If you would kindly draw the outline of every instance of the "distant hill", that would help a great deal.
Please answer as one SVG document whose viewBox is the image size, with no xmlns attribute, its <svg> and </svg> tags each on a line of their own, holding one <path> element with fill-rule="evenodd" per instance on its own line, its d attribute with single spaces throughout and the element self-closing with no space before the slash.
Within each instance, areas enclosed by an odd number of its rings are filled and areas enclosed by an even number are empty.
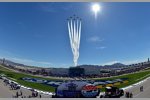
<svg viewBox="0 0 150 100">
<path fill-rule="evenodd" d="M 16 66 L 22 66 L 22 67 L 26 66 L 26 65 L 14 62 L 9 60 L 5 60 L 5 62 L 4 63 L 9 65 Z M 0 59 L 0 63 L 4 62 L 3 61 L 3 59 Z"/>
<path fill-rule="evenodd" d="M 83 68 L 85 67 L 88 68 L 86 67 L 91 68 L 89 67 L 96 68 L 116 68 L 121 67 L 125 67 L 127 66 L 121 63 L 115 63 L 111 65 L 103 65 L 105 66 L 99 65 L 80 65 L 76 67 L 80 67 Z"/>
<path fill-rule="evenodd" d="M 94 69 L 96 70 L 98 67 L 98 69 L 101 68 L 105 68 L 103 69 L 108 68 L 118 68 L 127 66 L 121 63 L 115 63 L 111 65 L 103 65 L 105 66 L 97 65 L 85 65 L 87 64 L 76 66 L 79 67 L 89 69 L 89 70 L 91 69 L 95 70 Z M 6 59 L 5 61 L 5 65 L 6 64 L 13 66 L 27 67 L 32 67 L 37 68 L 35 67 L 39 68 L 41 67 L 35 66 L 31 66 L 18 63 L 11 61 Z M 3 60 L 4 59 L 0 59 L 0 63 L 2 64 Z M 49 68 L 49 69 L 53 69 L 51 68 L 53 67 Z M 60 69 L 59 67 L 58 69 Z M 69 66 L 68 65 L 68 67 L 69 67 Z M 56 69 L 57 69 L 57 68 L 56 67 Z"/>
<path fill-rule="evenodd" d="M 121 63 L 115 63 L 111 65 L 106 65 L 103 67 L 107 67 L 116 68 L 121 67 L 125 67 L 127 66 Z"/>
</svg>

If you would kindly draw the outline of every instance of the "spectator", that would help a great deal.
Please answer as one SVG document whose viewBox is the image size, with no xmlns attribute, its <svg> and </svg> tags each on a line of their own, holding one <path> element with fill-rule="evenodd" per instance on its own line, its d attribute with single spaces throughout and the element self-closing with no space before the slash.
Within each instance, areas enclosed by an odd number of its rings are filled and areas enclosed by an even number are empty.
<svg viewBox="0 0 150 100">
<path fill-rule="evenodd" d="M 22 91 L 20 91 L 20 95 L 22 96 Z"/>
<path fill-rule="evenodd" d="M 18 95 L 18 90 L 16 93 L 16 97 L 18 98 L 19 94 Z"/>
<path fill-rule="evenodd" d="M 128 98 L 129 98 L 129 92 L 126 92 L 126 93 L 125 97 Z"/>
<path fill-rule="evenodd" d="M 28 97 L 29 98 L 31 98 L 30 94 Z"/>
<path fill-rule="evenodd" d="M 133 96 L 132 91 L 129 95 L 130 98 L 134 97 Z"/>
<path fill-rule="evenodd" d="M 38 95 L 38 92 L 35 93 L 37 98 Z"/>
<path fill-rule="evenodd" d="M 143 86 L 140 87 L 140 92 L 143 92 Z"/>
</svg>

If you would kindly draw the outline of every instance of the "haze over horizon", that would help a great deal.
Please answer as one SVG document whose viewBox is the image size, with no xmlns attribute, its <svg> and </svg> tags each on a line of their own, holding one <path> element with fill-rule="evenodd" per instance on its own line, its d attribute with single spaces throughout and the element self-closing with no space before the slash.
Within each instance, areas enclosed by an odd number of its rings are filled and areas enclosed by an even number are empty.
<svg viewBox="0 0 150 100">
<path fill-rule="evenodd" d="M 24 64 L 29 65 L 45 67 L 66 67 L 73 66 L 73 57 L 70 45 L 67 24 L 67 18 L 75 14 L 82 18 L 82 27 L 80 47 L 80 56 L 78 60 L 78 65 L 86 64 L 103 65 L 117 63 L 129 64 L 144 61 L 146 61 L 148 57 L 150 57 L 150 19 L 150 3 L 132 3 L 102 2 L 98 3 L 101 5 L 101 11 L 97 14 L 97 18 L 96 20 L 94 14 L 91 10 L 92 2 L 80 3 L 30 3 L 2 3 L 1 1 L 0 6 L 0 58 L 5 58 L 11 60 L 15 62 Z"/>
</svg>

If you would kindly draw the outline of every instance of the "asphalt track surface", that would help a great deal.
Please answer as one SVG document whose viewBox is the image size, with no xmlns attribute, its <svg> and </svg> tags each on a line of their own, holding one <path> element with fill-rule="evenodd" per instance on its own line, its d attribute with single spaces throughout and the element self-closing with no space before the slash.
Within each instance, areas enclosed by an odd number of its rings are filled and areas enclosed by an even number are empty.
<svg viewBox="0 0 150 100">
<path fill-rule="evenodd" d="M 12 98 L 12 94 L 13 96 L 15 92 L 14 91 L 10 91 L 9 88 L 6 87 L 2 81 L 1 79 L 0 81 L 0 98 Z"/>
<path fill-rule="evenodd" d="M 15 96 L 17 91 L 18 91 L 19 94 L 21 90 L 23 94 L 23 96 L 29 97 L 28 96 L 32 94 L 33 93 L 29 90 L 22 88 L 18 90 L 11 90 L 10 89 L 9 85 L 6 86 L 4 82 L 2 82 L 4 81 L 0 79 L 0 98 L 13 98 L 13 96 Z M 50 97 L 52 96 L 48 95 L 41 94 L 42 98 L 52 98 Z M 40 96 L 36 97 L 39 98 L 39 97 Z M 21 98 L 21 97 L 20 96 L 20 98 Z"/>
<path fill-rule="evenodd" d="M 150 76 L 147 80 L 141 83 L 136 85 L 132 85 L 133 87 L 126 89 L 125 92 L 132 92 L 133 94 L 133 98 L 150 98 Z M 143 86 L 143 92 L 140 92 L 140 87 Z"/>
</svg>

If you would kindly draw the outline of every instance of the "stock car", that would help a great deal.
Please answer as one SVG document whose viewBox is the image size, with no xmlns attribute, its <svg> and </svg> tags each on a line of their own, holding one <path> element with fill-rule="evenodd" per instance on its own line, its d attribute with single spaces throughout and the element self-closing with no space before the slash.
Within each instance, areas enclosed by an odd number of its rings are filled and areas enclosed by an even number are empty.
<svg viewBox="0 0 150 100">
<path fill-rule="evenodd" d="M 123 89 L 120 89 L 116 87 L 112 86 L 110 87 L 106 87 L 105 90 L 105 94 L 100 96 L 100 98 L 119 98 L 124 95 L 124 93 Z"/>
</svg>

